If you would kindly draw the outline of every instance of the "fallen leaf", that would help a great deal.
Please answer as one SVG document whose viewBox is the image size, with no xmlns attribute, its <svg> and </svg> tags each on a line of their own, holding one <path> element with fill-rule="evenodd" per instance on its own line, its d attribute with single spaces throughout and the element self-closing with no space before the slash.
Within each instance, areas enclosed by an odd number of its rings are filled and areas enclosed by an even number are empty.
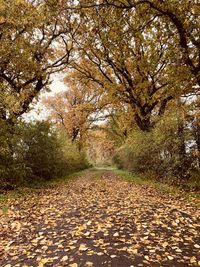
<svg viewBox="0 0 200 267">
<path fill-rule="evenodd" d="M 114 258 L 118 257 L 116 256 L 118 255 L 112 255 L 109 257 Z"/>
<path fill-rule="evenodd" d="M 119 233 L 117 232 L 112 236 L 117 237 L 119 236 Z"/>
<path fill-rule="evenodd" d="M 190 258 L 190 263 L 196 263 L 196 257 L 194 256 Z"/>
<path fill-rule="evenodd" d="M 92 267 L 93 266 L 93 262 L 91 262 L 87 261 L 86 264 L 87 267 Z"/>
<path fill-rule="evenodd" d="M 87 251 L 88 249 L 86 245 L 85 244 L 81 244 L 79 248 L 79 251 Z"/>
<path fill-rule="evenodd" d="M 68 256 L 67 255 L 63 257 L 62 257 L 61 261 L 67 261 L 68 260 Z"/>
</svg>

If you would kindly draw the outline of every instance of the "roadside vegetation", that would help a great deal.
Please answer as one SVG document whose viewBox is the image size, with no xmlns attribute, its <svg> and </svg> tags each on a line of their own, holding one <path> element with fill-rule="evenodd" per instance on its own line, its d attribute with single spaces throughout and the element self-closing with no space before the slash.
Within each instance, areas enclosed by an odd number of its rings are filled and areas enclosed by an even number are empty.
<svg viewBox="0 0 200 267">
<path fill-rule="evenodd" d="M 9 191 L 23 185 L 30 185 L 42 180 L 46 181 L 64 176 L 69 173 L 84 169 L 91 165 L 115 165 L 119 168 L 161 182 L 183 187 L 187 190 L 198 191 L 200 175 L 200 73 L 199 6 L 196 1 L 174 0 L 161 1 L 153 0 L 142 1 L 138 0 L 124 1 L 64 1 L 46 0 L 30 1 L 26 0 L 14 1 L 3 0 L 0 4 L 0 176 L 0 191 Z M 41 121 L 44 114 L 39 114 L 39 122 L 35 117 L 31 122 L 26 116 L 38 101 L 45 110 L 45 120 Z M 56 74 L 67 88 L 57 93 L 43 94 L 49 90 Z"/>
<path fill-rule="evenodd" d="M 0 151 L 0 189 L 2 192 L 12 190 L 19 186 L 26 186 L 30 187 L 47 182 L 58 177 L 62 177 L 68 173 L 83 169 L 88 167 L 88 163 L 83 153 L 78 150 L 77 146 L 70 141 L 66 134 L 60 131 L 47 121 L 27 122 L 22 121 L 10 129 L 4 124 L 0 131 L 2 135 L 0 141 L 1 148 Z"/>
</svg>

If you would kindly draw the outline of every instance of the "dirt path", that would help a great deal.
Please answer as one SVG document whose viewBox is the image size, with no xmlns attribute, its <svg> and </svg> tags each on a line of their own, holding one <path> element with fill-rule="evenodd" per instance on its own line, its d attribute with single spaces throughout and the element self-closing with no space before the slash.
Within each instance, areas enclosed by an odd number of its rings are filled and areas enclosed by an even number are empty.
<svg viewBox="0 0 200 267">
<path fill-rule="evenodd" d="M 196 206 L 179 199 L 173 199 L 168 196 L 164 195 L 149 187 L 132 184 L 121 179 L 110 171 L 89 171 L 71 183 L 51 189 L 41 191 L 33 197 L 22 198 L 14 202 L 8 212 L 7 216 L 2 216 L 1 220 L 0 245 L 0 266 L 37 266 L 41 267 L 58 266 L 78 267 L 83 266 L 102 266 L 125 267 L 150 266 L 154 267 L 161 266 L 179 267 L 184 266 L 200 266 L 200 240 L 199 235 L 200 231 L 198 219 L 199 214 Z"/>
</svg>

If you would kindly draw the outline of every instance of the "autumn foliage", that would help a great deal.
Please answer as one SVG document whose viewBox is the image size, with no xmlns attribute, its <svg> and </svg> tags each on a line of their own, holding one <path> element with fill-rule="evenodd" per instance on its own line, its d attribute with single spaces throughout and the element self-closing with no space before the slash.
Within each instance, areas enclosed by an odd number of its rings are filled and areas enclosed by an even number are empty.
<svg viewBox="0 0 200 267">
<path fill-rule="evenodd" d="M 194 175 L 199 175 L 200 155 L 199 93 L 200 77 L 200 60 L 199 19 L 198 21 L 199 6 L 196 1 L 159 1 L 155 0 L 107 1 L 65 1 L 43 0 L 35 1 L 22 0 L 13 2 L 9 7 L 9 1 L 0 1 L 0 58 L 0 120 L 1 125 L 0 136 L 1 147 L 0 154 L 1 159 L 0 166 L 1 179 L 22 180 L 29 176 L 48 178 L 59 175 L 59 169 L 68 170 L 82 168 L 86 164 L 86 157 L 93 162 L 114 163 L 121 167 L 132 171 L 141 172 L 151 171 L 158 177 L 188 179 Z M 41 94 L 48 90 L 55 73 L 62 73 L 65 90 L 58 94 L 43 97 L 42 104 L 49 111 L 47 121 L 31 123 L 23 120 L 22 116 L 30 110 Z"/>
</svg>

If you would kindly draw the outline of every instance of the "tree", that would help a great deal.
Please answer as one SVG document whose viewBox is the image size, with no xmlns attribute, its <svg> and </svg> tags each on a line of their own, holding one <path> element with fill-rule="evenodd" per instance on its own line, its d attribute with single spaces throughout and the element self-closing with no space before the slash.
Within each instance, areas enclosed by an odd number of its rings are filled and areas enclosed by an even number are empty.
<svg viewBox="0 0 200 267">
<path fill-rule="evenodd" d="M 73 21 L 70 11 L 65 11 L 57 1 L 53 0 L 46 1 L 42 0 L 38 1 L 21 0 L 17 1 L 9 1 L 3 0 L 0 4 L 0 10 L 1 14 L 0 21 L 0 39 L 1 43 L 0 50 L 0 118 L 7 120 L 9 119 L 13 121 L 27 111 L 31 103 L 38 95 L 42 89 L 47 87 L 50 81 L 50 76 L 54 73 L 63 70 L 68 63 L 73 47 L 72 43 L 69 39 L 69 35 L 73 35 L 72 25 Z"/>
<path fill-rule="evenodd" d="M 81 9 L 80 13 L 81 21 L 80 34 L 76 42 L 79 55 L 81 58 L 81 64 L 77 61 L 72 63 L 72 67 L 79 71 L 83 78 L 90 80 L 102 87 L 110 95 L 111 99 L 115 98 L 124 103 L 129 104 L 133 111 L 135 120 L 137 124 L 142 131 L 150 131 L 158 119 L 164 113 L 167 103 L 175 97 L 180 96 L 183 92 L 192 90 L 189 82 L 187 70 L 183 65 L 179 65 L 172 57 L 171 50 L 174 45 L 173 37 L 169 38 L 166 32 L 165 24 L 161 23 L 157 14 L 148 14 L 145 7 L 141 7 L 139 14 L 131 9 L 118 9 L 106 6 L 101 6 L 93 9 Z M 176 54 L 180 55 L 178 49 Z"/>
<path fill-rule="evenodd" d="M 112 6 L 119 9 L 127 9 L 125 10 L 133 9 L 137 12 L 141 10 L 140 7 L 143 6 L 145 11 L 160 17 L 160 20 L 165 23 L 167 31 L 168 36 L 174 35 L 174 44 L 179 44 L 179 49 L 182 55 L 182 58 L 185 64 L 193 75 L 195 79 L 194 83 L 198 83 L 200 87 L 200 38 L 199 9 L 199 5 L 198 0 L 187 1 L 183 0 L 169 0 L 165 1 L 153 0 L 116 0 L 114 1 L 106 0 L 104 1 L 88 1 L 85 3 L 82 1 L 79 2 L 81 8 L 91 8 L 103 6 L 104 7 Z"/>
<path fill-rule="evenodd" d="M 115 147 L 119 147 L 124 144 L 124 143 L 134 127 L 135 127 L 135 123 L 132 118 L 133 118 L 133 113 L 131 108 L 127 105 L 125 107 L 124 103 L 118 103 L 118 105 L 113 105 L 108 117 L 106 121 L 103 126 L 100 127 L 101 130 L 107 133 L 106 137 L 111 141 L 112 141 L 115 146 Z"/>
<path fill-rule="evenodd" d="M 81 77 L 79 77 L 79 73 L 72 71 L 65 79 L 65 83 L 68 89 L 64 92 L 59 93 L 51 97 L 46 98 L 42 101 L 46 106 L 50 112 L 50 118 L 58 125 L 65 129 L 65 130 L 70 137 L 73 143 L 75 141 L 79 143 L 79 148 L 81 149 L 87 137 L 88 131 L 94 128 L 96 123 L 102 119 L 104 119 L 103 111 L 107 105 L 107 103 L 104 98 L 105 93 L 99 88 L 89 81 L 81 81 Z"/>
</svg>

